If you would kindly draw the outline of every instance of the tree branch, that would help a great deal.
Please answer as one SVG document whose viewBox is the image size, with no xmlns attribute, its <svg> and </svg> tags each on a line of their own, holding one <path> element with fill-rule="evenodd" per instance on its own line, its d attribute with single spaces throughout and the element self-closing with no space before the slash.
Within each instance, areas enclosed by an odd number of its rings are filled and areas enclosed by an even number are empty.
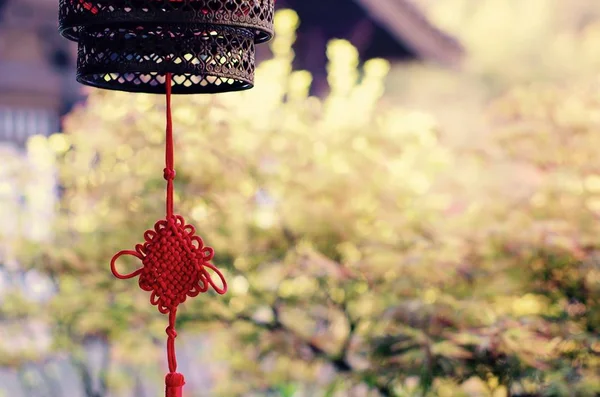
<svg viewBox="0 0 600 397">
<path fill-rule="evenodd" d="M 102 338 L 102 357 L 99 375 L 100 395 L 108 395 L 108 374 L 110 367 L 112 363 L 111 358 L 111 346 L 107 339 L 108 338 Z"/>
<path fill-rule="evenodd" d="M 79 374 L 84 386 L 84 389 L 86 397 L 104 397 L 100 394 L 94 392 L 92 377 L 89 369 L 83 360 L 79 359 L 72 355 L 71 357 L 71 361 L 74 367 Z"/>
<path fill-rule="evenodd" d="M 196 320 L 205 321 L 215 321 L 223 323 L 229 326 L 233 325 L 235 321 L 243 321 L 268 332 L 282 331 L 291 335 L 307 347 L 308 347 L 315 357 L 330 363 L 339 373 L 350 374 L 355 372 L 359 372 L 348 360 L 347 353 L 360 321 L 352 319 L 346 305 L 339 306 L 343 311 L 347 319 L 349 327 L 349 334 L 340 351 L 337 355 L 331 354 L 314 342 L 315 341 L 308 340 L 294 329 L 283 322 L 280 314 L 281 300 L 277 298 L 271 307 L 274 317 L 272 322 L 262 322 L 258 321 L 247 314 L 240 314 L 233 318 L 227 318 L 217 314 L 208 318 L 196 318 Z M 394 397 L 396 394 L 391 386 L 389 382 L 377 382 L 373 386 L 383 397 Z"/>
</svg>

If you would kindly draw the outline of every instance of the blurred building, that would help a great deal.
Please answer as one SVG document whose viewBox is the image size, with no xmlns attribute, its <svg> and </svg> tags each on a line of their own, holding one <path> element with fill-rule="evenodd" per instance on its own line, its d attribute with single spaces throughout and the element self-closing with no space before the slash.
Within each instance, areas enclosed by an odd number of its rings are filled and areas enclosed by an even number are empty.
<svg viewBox="0 0 600 397">
<path fill-rule="evenodd" d="M 42 141 L 33 141 L 27 146 L 28 139 L 34 135 L 47 136 L 59 130 L 60 116 L 75 99 L 80 91 L 73 81 L 73 48 L 56 34 L 57 0 L 0 0 L 0 214 L 3 220 L 0 230 L 0 240 L 9 239 L 25 233 L 33 239 L 43 239 L 49 235 L 49 219 L 52 215 L 56 198 L 55 177 Z"/>
<path fill-rule="evenodd" d="M 337 38 L 349 40 L 358 50 L 362 60 L 379 57 L 401 62 L 416 61 L 432 62 L 450 68 L 459 67 L 463 56 L 463 49 L 459 42 L 432 24 L 417 5 L 416 0 L 278 0 L 278 6 L 291 8 L 299 12 L 300 24 L 295 50 L 296 55 L 295 66 L 300 69 L 309 70 L 314 76 L 316 92 L 322 92 L 327 89 L 326 72 L 326 45 L 329 40 Z"/>
<path fill-rule="evenodd" d="M 57 35 L 57 0 L 0 0 L 0 141 L 7 142 L 22 147 L 29 136 L 35 134 L 47 135 L 58 130 L 60 116 L 77 97 L 80 91 L 74 82 L 74 47 Z"/>
</svg>

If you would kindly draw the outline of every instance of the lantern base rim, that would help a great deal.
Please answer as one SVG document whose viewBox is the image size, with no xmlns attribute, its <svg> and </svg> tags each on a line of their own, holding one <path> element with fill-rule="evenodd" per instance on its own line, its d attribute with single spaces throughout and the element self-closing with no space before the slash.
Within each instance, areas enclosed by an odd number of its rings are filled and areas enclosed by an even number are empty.
<svg viewBox="0 0 600 397">
<path fill-rule="evenodd" d="M 251 82 L 240 80 L 230 78 L 231 82 L 224 81 L 222 76 L 202 76 L 187 74 L 173 74 L 172 94 L 177 95 L 210 94 L 245 91 L 253 88 L 254 84 Z M 134 81 L 141 76 L 149 76 L 145 72 L 128 73 L 128 75 L 135 76 L 129 81 L 123 79 L 119 82 L 120 73 L 100 73 L 78 74 L 76 80 L 81 84 L 95 88 L 109 90 L 135 93 L 158 94 L 166 95 L 166 88 L 164 84 L 158 84 L 153 85 L 145 84 L 136 84 Z M 221 80 L 221 84 L 210 83 L 204 86 L 194 84 L 187 86 L 184 84 L 178 84 L 174 81 L 181 80 L 188 81 L 194 77 L 208 81 L 211 80 Z M 164 81 L 167 74 L 151 74 L 158 81 Z M 106 75 L 117 75 L 115 79 L 106 80 Z"/>
</svg>

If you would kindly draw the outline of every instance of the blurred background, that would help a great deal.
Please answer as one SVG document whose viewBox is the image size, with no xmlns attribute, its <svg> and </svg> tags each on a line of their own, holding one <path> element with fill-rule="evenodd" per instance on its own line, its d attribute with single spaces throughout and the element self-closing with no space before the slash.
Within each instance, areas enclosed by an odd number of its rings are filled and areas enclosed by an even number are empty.
<svg viewBox="0 0 600 397">
<path fill-rule="evenodd" d="M 177 154 L 176 207 L 217 252 L 215 262 L 229 279 L 230 291 L 224 298 L 208 294 L 186 303 L 179 312 L 178 360 L 187 381 L 185 396 L 360 396 L 600 396 L 600 71 L 600 10 L 596 0 L 279 0 L 275 41 L 260 49 L 256 88 L 244 93 L 173 98 Z M 134 281 L 117 281 L 109 272 L 109 260 L 116 251 L 132 248 L 163 213 L 164 97 L 86 89 L 75 82 L 75 48 L 57 34 L 57 0 L 0 0 L 0 397 L 156 397 L 164 392 L 166 318 L 158 313 Z"/>
</svg>

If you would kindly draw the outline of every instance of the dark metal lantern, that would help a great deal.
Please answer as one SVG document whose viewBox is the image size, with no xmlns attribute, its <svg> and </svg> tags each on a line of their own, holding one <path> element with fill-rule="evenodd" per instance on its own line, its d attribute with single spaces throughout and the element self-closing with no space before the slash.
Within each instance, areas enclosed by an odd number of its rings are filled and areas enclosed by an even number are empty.
<svg viewBox="0 0 600 397">
<path fill-rule="evenodd" d="M 60 0 L 59 29 L 64 37 L 78 42 L 77 80 L 84 84 L 101 88 L 134 92 L 165 93 L 165 79 L 167 72 L 172 74 L 173 94 L 215 93 L 248 89 L 253 87 L 255 64 L 255 44 L 269 41 L 273 35 L 274 0 Z"/>
</svg>

